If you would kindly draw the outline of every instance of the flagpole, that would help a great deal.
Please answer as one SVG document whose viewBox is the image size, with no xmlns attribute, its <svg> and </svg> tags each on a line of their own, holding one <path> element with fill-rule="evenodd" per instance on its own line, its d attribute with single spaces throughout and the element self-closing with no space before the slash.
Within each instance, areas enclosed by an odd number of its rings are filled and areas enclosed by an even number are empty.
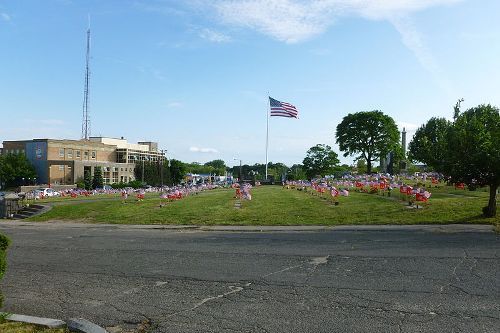
<svg viewBox="0 0 500 333">
<path fill-rule="evenodd" d="M 270 104 L 270 100 L 269 91 L 268 93 L 267 103 L 266 112 L 267 127 L 266 134 L 266 142 L 265 169 L 265 179 L 267 182 L 268 176 L 268 155 L 269 135 L 269 122 Z"/>
</svg>

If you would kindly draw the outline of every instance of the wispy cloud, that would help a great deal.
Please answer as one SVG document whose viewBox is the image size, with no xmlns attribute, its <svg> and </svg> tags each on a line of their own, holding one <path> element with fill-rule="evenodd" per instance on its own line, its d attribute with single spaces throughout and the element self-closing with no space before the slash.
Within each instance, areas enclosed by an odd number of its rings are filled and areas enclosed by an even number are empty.
<svg viewBox="0 0 500 333">
<path fill-rule="evenodd" d="M 167 79 L 167 77 L 163 75 L 162 71 L 159 70 L 150 66 L 136 66 L 137 70 L 141 72 L 142 73 L 149 74 L 151 75 L 158 80 L 162 81 L 166 81 Z"/>
<path fill-rule="evenodd" d="M 0 20 L 2 20 L 6 22 L 9 22 L 11 20 L 11 16 L 6 13 L 2 12 L 0 14 Z"/>
<path fill-rule="evenodd" d="M 451 94 L 452 90 L 448 81 L 442 72 L 430 49 L 425 44 L 422 36 L 417 29 L 410 18 L 412 13 L 436 6 L 451 5 L 464 0 L 312 0 L 308 1 L 298 0 L 219 0 L 213 5 L 222 23 L 244 27 L 256 30 L 280 41 L 288 43 L 298 43 L 312 38 L 323 33 L 338 20 L 344 17 L 360 17 L 371 20 L 384 20 L 390 22 L 400 34 L 404 45 L 412 52 L 422 67 L 430 73 L 442 89 Z M 324 55 L 324 50 L 310 50 L 319 55 Z"/>
<path fill-rule="evenodd" d="M 168 109 L 169 108 L 180 108 L 184 106 L 182 102 L 176 101 L 172 101 L 167 104 Z"/>
<path fill-rule="evenodd" d="M 213 148 L 204 148 L 192 146 L 192 147 L 189 148 L 190 153 L 191 152 L 202 153 L 209 153 L 213 154 L 214 153 L 218 153 L 218 150 Z"/>
<path fill-rule="evenodd" d="M 347 16 L 358 16 L 375 20 L 385 20 L 406 15 L 435 6 L 452 4 L 463 0 L 312 0 L 308 1 L 298 0 L 218 0 L 213 4 L 221 20 L 225 23 L 254 29 L 288 43 L 294 43 L 306 40 L 322 33 L 338 19 Z"/>
<path fill-rule="evenodd" d="M 200 29 L 199 36 L 202 38 L 211 42 L 217 43 L 221 43 L 230 42 L 231 38 L 228 36 L 220 32 L 211 29 L 205 28 L 201 30 Z"/>
<path fill-rule="evenodd" d="M 451 84 L 442 72 L 441 68 L 430 50 L 424 42 L 422 36 L 417 29 L 410 18 L 406 17 L 402 18 L 400 17 L 390 18 L 390 21 L 399 33 L 401 36 L 403 43 L 414 55 L 423 68 L 429 72 L 440 87 L 451 95 L 452 91 Z"/>
</svg>

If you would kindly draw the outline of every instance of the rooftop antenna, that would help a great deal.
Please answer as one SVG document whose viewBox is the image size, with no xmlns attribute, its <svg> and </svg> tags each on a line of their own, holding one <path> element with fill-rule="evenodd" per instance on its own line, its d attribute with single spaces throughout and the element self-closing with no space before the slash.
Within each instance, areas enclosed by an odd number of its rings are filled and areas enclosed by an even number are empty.
<svg viewBox="0 0 500 333">
<path fill-rule="evenodd" d="M 81 138 L 88 141 L 91 133 L 90 122 L 88 107 L 89 105 L 89 84 L 90 70 L 89 66 L 90 56 L 90 43 L 91 39 L 90 34 L 90 13 L 88 19 L 87 40 L 86 59 L 85 82 L 84 89 L 83 112 L 82 127 L 82 131 Z"/>
</svg>

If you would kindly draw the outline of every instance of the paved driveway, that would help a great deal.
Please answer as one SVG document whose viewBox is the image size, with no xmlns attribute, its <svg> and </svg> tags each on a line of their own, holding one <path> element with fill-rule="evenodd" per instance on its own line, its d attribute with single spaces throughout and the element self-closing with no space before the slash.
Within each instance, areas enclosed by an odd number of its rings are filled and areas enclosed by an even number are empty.
<svg viewBox="0 0 500 333">
<path fill-rule="evenodd" d="M 9 250 L 9 267 L 2 284 L 5 311 L 56 318 L 84 317 L 116 331 L 137 329 L 146 325 L 154 332 L 500 332 L 500 245 L 498 235 L 486 232 L 452 232 L 446 228 L 436 231 L 395 229 L 389 230 L 343 230 L 264 232 L 233 232 L 186 230 L 160 230 L 98 226 L 52 225 L 26 226 L 1 224 L 0 229 L 12 238 L 13 244 Z"/>
</svg>

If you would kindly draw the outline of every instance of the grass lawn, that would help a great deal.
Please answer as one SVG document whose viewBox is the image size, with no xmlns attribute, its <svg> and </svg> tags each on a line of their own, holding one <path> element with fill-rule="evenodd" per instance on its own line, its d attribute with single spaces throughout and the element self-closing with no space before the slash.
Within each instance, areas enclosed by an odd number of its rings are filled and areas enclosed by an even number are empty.
<svg viewBox="0 0 500 333">
<path fill-rule="evenodd" d="M 500 217 L 486 219 L 481 217 L 481 208 L 487 204 L 488 196 L 486 189 L 473 192 L 454 189 L 450 187 L 431 189 L 432 197 L 429 203 L 422 209 L 408 209 L 406 204 L 399 199 L 399 192 L 390 197 L 353 192 L 349 197 L 341 197 L 339 206 L 333 205 L 331 201 L 301 191 L 283 189 L 279 186 L 262 186 L 252 190 L 253 201 L 243 201 L 241 209 L 235 209 L 234 190 L 216 190 L 204 192 L 168 204 L 161 209 L 159 196 L 150 196 L 140 203 L 129 197 L 128 202 L 124 204 L 119 200 L 111 201 L 107 200 L 84 202 L 54 206 L 52 210 L 42 215 L 31 218 L 31 221 L 63 220 L 96 223 L 135 224 L 184 224 L 207 225 L 330 225 L 353 224 L 420 224 L 475 223 L 498 224 Z"/>
<path fill-rule="evenodd" d="M 0 321 L 0 332 L 3 333 L 68 333 L 68 330 L 64 329 L 54 329 L 42 328 L 34 325 L 16 322 L 11 322 L 7 321 L 3 322 Z"/>
</svg>

